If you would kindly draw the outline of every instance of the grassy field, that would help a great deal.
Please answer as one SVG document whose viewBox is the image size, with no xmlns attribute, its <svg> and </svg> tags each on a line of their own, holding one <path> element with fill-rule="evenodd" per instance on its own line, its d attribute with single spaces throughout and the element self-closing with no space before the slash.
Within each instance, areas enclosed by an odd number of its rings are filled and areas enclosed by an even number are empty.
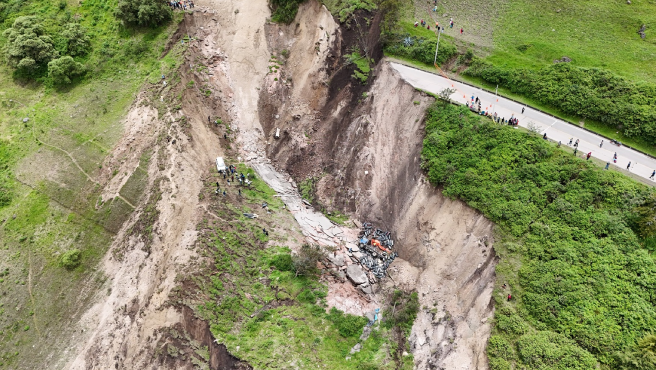
<svg viewBox="0 0 656 370">
<path fill-rule="evenodd" d="M 37 15 L 49 34 L 57 35 L 63 23 L 76 22 L 84 27 L 91 40 L 91 53 L 75 59 L 85 65 L 88 71 L 86 76 L 63 88 L 52 88 L 45 79 L 26 80 L 15 77 L 12 70 L 4 63 L 0 66 L 0 172 L 6 182 L 10 201 L 0 207 L 0 305 L 0 368 L 30 368 L 42 362 L 51 351 L 62 353 L 68 344 L 57 340 L 71 334 L 70 321 L 77 317 L 106 279 L 95 267 L 111 242 L 114 233 L 133 209 L 119 199 L 98 210 L 94 207 L 100 190 L 94 180 L 101 169 L 100 165 L 122 134 L 124 127 L 121 121 L 147 77 L 152 73 L 158 74 L 161 66 L 158 59 L 175 24 L 150 30 L 123 29 L 113 15 L 114 3 L 96 0 L 87 0 L 82 3 L 45 1 L 8 1 L 0 4 L 0 32 L 12 25 L 14 19 L 21 15 Z M 80 252 L 79 266 L 62 267 L 62 255 L 75 250 Z M 0 35 L 0 45 L 6 41 Z M 129 192 L 134 199 L 136 192 Z"/>
<path fill-rule="evenodd" d="M 552 64 L 554 60 L 566 56 L 571 58 L 574 65 L 589 67 L 601 67 L 637 82 L 641 81 L 656 82 L 656 34 L 652 28 L 646 29 L 646 39 L 641 39 L 637 32 L 643 24 L 652 25 L 656 24 L 656 2 L 645 0 L 634 0 L 630 5 L 623 1 L 566 1 L 562 0 L 543 2 L 524 0 L 508 0 L 503 6 L 503 10 L 495 23 L 494 32 L 494 49 L 488 60 L 499 66 L 518 67 L 539 67 Z"/>
</svg>

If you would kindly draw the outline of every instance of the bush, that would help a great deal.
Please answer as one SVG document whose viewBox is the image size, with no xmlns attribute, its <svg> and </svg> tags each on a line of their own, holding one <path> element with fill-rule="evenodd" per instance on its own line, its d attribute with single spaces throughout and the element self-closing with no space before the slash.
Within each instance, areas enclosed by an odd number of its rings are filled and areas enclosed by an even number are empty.
<svg viewBox="0 0 656 370">
<path fill-rule="evenodd" d="M 28 75 L 33 75 L 50 61 L 58 56 L 58 52 L 54 48 L 52 38 L 45 34 L 45 30 L 39 22 L 38 18 L 33 16 L 24 16 L 16 18 L 11 28 L 4 31 L 3 36 L 7 38 L 7 42 L 4 48 L 4 55 L 9 65 Z"/>
<path fill-rule="evenodd" d="M 78 56 L 87 54 L 90 50 L 90 39 L 86 32 L 86 30 L 76 23 L 69 23 L 65 25 L 61 35 L 65 40 L 65 44 L 66 48 L 63 53 L 72 56 Z"/>
<path fill-rule="evenodd" d="M 557 108 L 565 113 L 601 122 L 616 129 L 621 126 L 626 136 L 643 138 L 652 144 L 656 144 L 656 85 L 644 83 L 636 84 L 605 70 L 594 68 L 575 67 L 568 63 L 560 63 L 537 70 L 500 68 L 476 58 L 465 73 L 508 88 L 512 91 L 535 99 L 546 105 Z"/>
<path fill-rule="evenodd" d="M 437 42 L 436 38 L 427 39 L 422 37 L 414 37 L 398 35 L 384 48 L 386 53 L 412 59 L 432 66 L 435 58 L 435 53 Z M 443 38 L 440 41 L 439 51 L 437 57 L 437 63 L 441 65 L 446 62 L 451 58 L 458 54 L 456 46 Z"/>
<path fill-rule="evenodd" d="M 280 23 L 284 23 L 288 24 L 292 22 L 295 18 L 299 7 L 305 0 L 271 0 L 271 5 L 273 6 L 274 10 L 271 18 L 273 22 Z"/>
<path fill-rule="evenodd" d="M 64 253 L 61 257 L 60 261 L 60 265 L 68 270 L 73 270 L 81 264 L 81 254 L 80 250 L 76 249 L 72 249 Z"/>
<path fill-rule="evenodd" d="M 384 323 L 386 327 L 391 328 L 397 326 L 404 330 L 408 335 L 412 327 L 417 316 L 419 309 L 418 295 L 417 292 L 408 293 L 398 290 L 396 290 L 393 294 L 388 308 L 383 316 L 385 319 Z"/>
<path fill-rule="evenodd" d="M 357 316 L 349 314 L 345 314 L 341 311 L 333 307 L 330 311 L 326 318 L 334 324 L 337 328 L 340 334 L 341 335 L 346 338 L 359 336 L 362 332 L 363 327 L 367 324 L 368 320 L 367 318 L 361 316 Z"/>
<path fill-rule="evenodd" d="M 324 258 L 324 254 L 319 246 L 304 244 L 298 254 L 298 255 L 292 257 L 294 268 L 296 272 L 296 276 L 316 277 L 320 272 L 317 267 L 317 263 Z"/>
<path fill-rule="evenodd" d="M 115 14 L 116 17 L 126 25 L 135 26 L 141 26 L 154 27 L 162 24 L 172 19 L 172 11 L 165 1 L 157 0 L 119 0 Z"/>
<path fill-rule="evenodd" d="M 57 85 L 63 85 L 72 83 L 71 78 L 82 75 L 85 70 L 82 64 L 74 61 L 72 57 L 68 56 L 66 56 L 53 60 L 48 63 L 48 77 Z"/>
<path fill-rule="evenodd" d="M 517 346 L 521 363 L 531 369 L 558 370 L 591 370 L 597 368 L 597 361 L 591 354 L 577 346 L 575 342 L 562 335 L 552 332 L 543 331 L 533 334 L 528 334 L 520 338 L 517 342 Z"/>
<path fill-rule="evenodd" d="M 290 254 L 275 254 L 272 258 L 269 264 L 275 268 L 280 271 L 294 271 L 294 263 Z"/>
</svg>

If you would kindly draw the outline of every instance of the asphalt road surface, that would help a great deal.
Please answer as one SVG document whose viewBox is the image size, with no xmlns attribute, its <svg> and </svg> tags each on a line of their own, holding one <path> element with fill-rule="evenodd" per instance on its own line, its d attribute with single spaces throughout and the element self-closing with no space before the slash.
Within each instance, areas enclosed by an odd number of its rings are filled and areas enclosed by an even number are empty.
<svg viewBox="0 0 656 370">
<path fill-rule="evenodd" d="M 593 157 L 625 170 L 630 163 L 629 172 L 644 178 L 648 179 L 656 168 L 656 160 L 637 151 L 626 147 L 613 145 L 607 139 L 564 121 L 560 120 L 521 104 L 475 87 L 470 86 L 441 76 L 396 63 L 391 62 L 392 67 L 399 72 L 402 78 L 413 86 L 422 90 L 437 94 L 447 88 L 452 88 L 457 91 L 450 96 L 451 100 L 465 105 L 468 100 L 471 104 L 472 95 L 479 98 L 482 102 L 482 110 L 494 113 L 507 120 L 513 116 L 519 119 L 519 126 L 527 128 L 532 127 L 540 132 L 540 135 L 547 134 L 548 139 L 561 142 L 563 146 L 567 146 L 571 137 L 575 141 L 579 139 L 578 156 L 584 156 L 591 151 Z M 618 157 L 616 164 L 612 159 L 616 152 Z M 526 108 L 523 114 L 521 108 Z"/>
</svg>

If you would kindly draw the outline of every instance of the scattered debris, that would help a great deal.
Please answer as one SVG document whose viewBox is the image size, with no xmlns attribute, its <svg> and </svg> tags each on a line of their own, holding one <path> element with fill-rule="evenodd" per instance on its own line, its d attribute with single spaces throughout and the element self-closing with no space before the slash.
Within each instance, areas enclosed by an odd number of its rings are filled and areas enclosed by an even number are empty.
<svg viewBox="0 0 656 370">
<path fill-rule="evenodd" d="M 370 270 L 376 278 L 381 279 L 385 276 L 387 268 L 398 255 L 398 253 L 391 251 L 394 245 L 394 241 L 391 237 L 391 233 L 383 231 L 377 228 L 374 229 L 371 223 L 364 222 L 359 237 L 357 251 L 353 248 L 349 251 L 354 257 L 358 259 L 362 266 Z"/>
<path fill-rule="evenodd" d="M 646 37 L 645 31 L 646 29 L 646 25 L 643 24 L 639 30 L 638 33 L 642 39 L 645 39 Z"/>
<path fill-rule="evenodd" d="M 257 214 L 249 213 L 243 213 L 244 216 L 248 218 L 253 219 L 258 217 Z"/>
<path fill-rule="evenodd" d="M 560 59 L 553 60 L 554 64 L 563 63 L 568 63 L 572 61 L 572 59 L 566 56 L 564 56 Z"/>
</svg>

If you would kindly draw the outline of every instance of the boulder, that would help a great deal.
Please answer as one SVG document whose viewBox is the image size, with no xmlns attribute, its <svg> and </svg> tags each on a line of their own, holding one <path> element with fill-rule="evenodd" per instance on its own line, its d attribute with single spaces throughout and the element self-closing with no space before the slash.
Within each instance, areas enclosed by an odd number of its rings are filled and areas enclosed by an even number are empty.
<svg viewBox="0 0 656 370">
<path fill-rule="evenodd" d="M 362 268 L 358 265 L 351 265 L 346 268 L 346 273 L 348 277 L 354 284 L 359 285 L 368 282 L 367 276 L 366 275 Z"/>
<path fill-rule="evenodd" d="M 344 261 L 344 256 L 343 254 L 339 254 L 335 256 L 332 254 L 330 254 L 326 257 L 336 266 L 344 266 L 345 262 Z"/>
</svg>

